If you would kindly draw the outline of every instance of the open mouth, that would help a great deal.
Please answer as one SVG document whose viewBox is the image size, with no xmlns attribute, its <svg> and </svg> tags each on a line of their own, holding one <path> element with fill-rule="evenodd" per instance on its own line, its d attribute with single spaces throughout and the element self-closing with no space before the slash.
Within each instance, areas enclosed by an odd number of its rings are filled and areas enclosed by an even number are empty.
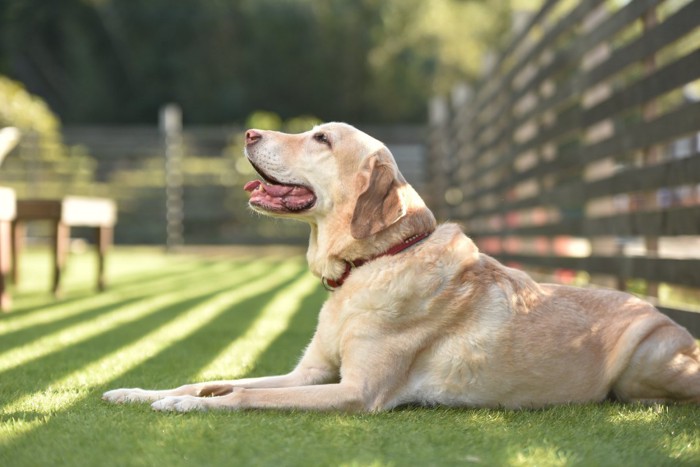
<svg viewBox="0 0 700 467">
<path fill-rule="evenodd" d="M 287 184 L 277 181 L 252 164 L 256 171 L 260 174 L 264 181 L 258 180 L 251 181 L 245 184 L 244 189 L 251 194 L 249 202 L 251 206 L 267 211 L 275 213 L 297 213 L 309 209 L 315 205 L 316 201 L 316 195 L 310 188 L 301 185 Z"/>
</svg>

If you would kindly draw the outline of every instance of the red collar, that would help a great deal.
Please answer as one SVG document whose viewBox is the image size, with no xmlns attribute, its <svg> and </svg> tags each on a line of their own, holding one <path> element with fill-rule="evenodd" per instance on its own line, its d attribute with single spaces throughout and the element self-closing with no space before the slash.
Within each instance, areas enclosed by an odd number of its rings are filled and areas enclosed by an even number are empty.
<svg viewBox="0 0 700 467">
<path fill-rule="evenodd" d="M 343 285 L 353 269 L 361 266 L 368 262 L 381 257 L 395 255 L 423 240 L 429 236 L 432 232 L 427 232 L 412 236 L 400 243 L 395 245 L 382 253 L 366 259 L 359 259 L 351 261 L 345 260 L 345 269 L 343 273 L 339 278 L 335 280 L 322 277 L 322 282 L 325 288 L 331 292 Z"/>
</svg>

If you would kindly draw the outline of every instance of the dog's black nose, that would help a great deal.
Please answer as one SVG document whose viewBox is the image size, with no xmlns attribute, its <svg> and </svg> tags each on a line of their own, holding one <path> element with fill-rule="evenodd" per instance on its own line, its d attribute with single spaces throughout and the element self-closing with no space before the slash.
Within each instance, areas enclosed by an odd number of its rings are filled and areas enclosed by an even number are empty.
<svg viewBox="0 0 700 467">
<path fill-rule="evenodd" d="M 249 146 L 254 144 L 260 140 L 261 138 L 262 140 L 262 135 L 260 132 L 251 129 L 251 130 L 246 131 L 245 136 L 245 142 L 246 146 Z"/>
</svg>

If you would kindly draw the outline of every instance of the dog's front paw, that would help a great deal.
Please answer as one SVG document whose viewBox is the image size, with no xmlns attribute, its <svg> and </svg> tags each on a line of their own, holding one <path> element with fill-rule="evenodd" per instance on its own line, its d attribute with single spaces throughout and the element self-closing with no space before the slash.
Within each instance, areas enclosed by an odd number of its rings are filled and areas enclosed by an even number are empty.
<svg viewBox="0 0 700 467">
<path fill-rule="evenodd" d="M 161 411 L 175 411 L 179 412 L 202 411 L 206 411 L 208 407 L 206 399 L 193 396 L 173 396 L 164 398 L 153 403 L 151 406 L 154 410 Z"/>
<path fill-rule="evenodd" d="M 152 391 L 148 391 L 138 388 L 123 388 L 108 391 L 103 394 L 102 399 L 108 402 L 115 403 L 151 402 L 157 399 L 152 393 Z"/>
</svg>

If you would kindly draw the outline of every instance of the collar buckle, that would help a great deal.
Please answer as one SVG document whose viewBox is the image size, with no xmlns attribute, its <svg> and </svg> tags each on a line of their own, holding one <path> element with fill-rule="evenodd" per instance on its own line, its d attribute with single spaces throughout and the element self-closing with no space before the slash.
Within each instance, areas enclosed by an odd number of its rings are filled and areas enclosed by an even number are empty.
<svg viewBox="0 0 700 467">
<path fill-rule="evenodd" d="M 324 276 L 321 280 L 323 286 L 327 291 L 331 292 L 335 291 L 338 287 L 338 285 L 334 286 L 330 285 L 329 283 L 329 279 Z M 336 282 L 331 280 L 331 281 L 335 283 Z"/>
</svg>

